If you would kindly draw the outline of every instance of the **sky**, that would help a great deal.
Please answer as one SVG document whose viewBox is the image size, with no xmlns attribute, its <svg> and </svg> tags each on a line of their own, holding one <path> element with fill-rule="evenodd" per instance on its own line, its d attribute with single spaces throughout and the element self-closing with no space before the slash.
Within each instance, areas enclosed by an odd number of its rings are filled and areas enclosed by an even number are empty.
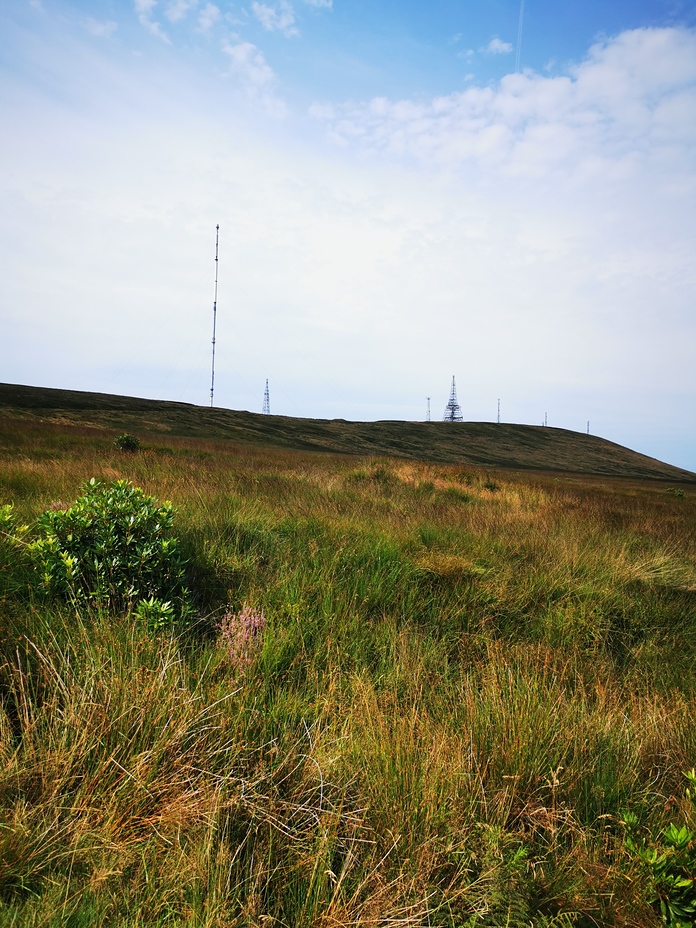
<svg viewBox="0 0 696 928">
<path fill-rule="evenodd" d="M 441 419 L 454 375 L 465 421 L 494 421 L 513 422 L 585 430 L 696 472 L 696 3 L 676 0 L 610 0 L 560 4 L 545 0 L 253 0 L 249 4 L 218 0 L 4 0 L 0 14 L 0 381 L 210 404 L 216 224 L 219 238 L 215 405 L 260 412 L 267 377 L 273 414 L 321 418 L 424 420 L 429 396 L 433 419 Z"/>
</svg>

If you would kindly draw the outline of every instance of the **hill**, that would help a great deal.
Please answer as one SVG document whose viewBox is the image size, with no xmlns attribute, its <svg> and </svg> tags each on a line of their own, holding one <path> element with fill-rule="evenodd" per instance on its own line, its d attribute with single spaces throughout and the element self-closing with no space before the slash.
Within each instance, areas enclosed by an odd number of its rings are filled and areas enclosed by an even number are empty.
<svg viewBox="0 0 696 928">
<path fill-rule="evenodd" d="M 696 482 L 696 475 L 598 437 L 562 429 L 537 426 L 475 422 L 459 423 L 390 421 L 357 422 L 273 416 L 166 401 L 96 393 L 7 384 L 0 384 L 0 420 L 27 419 L 110 430 L 127 431 L 150 436 L 228 440 L 235 443 L 297 450 L 396 457 L 443 463 L 459 463 L 476 466 L 554 471 L 591 475 L 655 479 L 683 482 Z"/>
</svg>

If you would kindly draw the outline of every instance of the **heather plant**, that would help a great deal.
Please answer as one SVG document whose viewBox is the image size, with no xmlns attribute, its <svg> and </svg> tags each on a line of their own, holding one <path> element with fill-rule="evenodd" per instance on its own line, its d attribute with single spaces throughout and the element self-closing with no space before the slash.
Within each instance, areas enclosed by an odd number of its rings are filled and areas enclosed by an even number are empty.
<svg viewBox="0 0 696 928">
<path fill-rule="evenodd" d="M 237 673 L 243 673 L 253 661 L 261 647 L 263 632 L 266 626 L 266 619 L 263 611 L 245 603 L 237 614 L 229 610 L 223 616 L 219 624 L 220 635 L 231 665 Z"/>
<path fill-rule="evenodd" d="M 142 615 L 167 612 L 154 602 L 165 603 L 169 609 L 175 601 L 180 615 L 188 610 L 188 592 L 184 584 L 186 564 L 179 541 L 173 533 L 174 507 L 169 503 L 161 504 L 125 479 L 104 484 L 93 478 L 84 487 L 84 493 L 67 510 L 47 510 L 36 521 L 38 536 L 29 546 L 41 571 L 44 588 L 50 593 L 78 605 L 118 611 L 141 608 Z"/>
</svg>

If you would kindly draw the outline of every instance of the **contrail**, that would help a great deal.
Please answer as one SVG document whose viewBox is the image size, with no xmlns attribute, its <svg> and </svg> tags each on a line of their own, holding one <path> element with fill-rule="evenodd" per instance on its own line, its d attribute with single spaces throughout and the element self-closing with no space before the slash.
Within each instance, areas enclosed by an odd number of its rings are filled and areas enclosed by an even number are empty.
<svg viewBox="0 0 696 928">
<path fill-rule="evenodd" d="M 520 7 L 517 47 L 516 56 L 516 63 L 515 70 L 518 74 L 520 70 L 523 27 L 525 0 L 521 0 Z"/>
</svg>

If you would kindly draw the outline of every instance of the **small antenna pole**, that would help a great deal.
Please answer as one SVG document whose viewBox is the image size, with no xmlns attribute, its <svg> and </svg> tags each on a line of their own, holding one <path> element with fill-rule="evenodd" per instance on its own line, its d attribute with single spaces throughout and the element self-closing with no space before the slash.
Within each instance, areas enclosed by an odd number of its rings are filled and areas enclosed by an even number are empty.
<svg viewBox="0 0 696 928">
<path fill-rule="evenodd" d="M 215 366 L 216 325 L 217 298 L 218 286 L 218 253 L 219 231 L 219 223 L 216 227 L 215 260 L 215 278 L 214 291 L 213 314 L 212 349 L 211 383 L 210 394 L 210 406 L 213 407 L 214 403 L 214 388 Z"/>
<path fill-rule="evenodd" d="M 497 405 L 497 423 L 500 424 L 500 398 L 498 398 Z"/>
<path fill-rule="evenodd" d="M 266 380 L 264 395 L 263 401 L 262 414 L 270 415 L 270 402 L 269 391 L 268 378 Z"/>
<path fill-rule="evenodd" d="M 588 419 L 587 424 L 587 433 L 589 436 L 590 432 L 590 422 Z"/>
<path fill-rule="evenodd" d="M 429 422 L 431 421 L 431 412 L 430 403 L 431 397 L 427 397 L 427 408 L 426 421 Z"/>
<path fill-rule="evenodd" d="M 547 424 L 547 414 L 545 411 L 544 421 L 544 425 L 546 428 Z"/>
</svg>

